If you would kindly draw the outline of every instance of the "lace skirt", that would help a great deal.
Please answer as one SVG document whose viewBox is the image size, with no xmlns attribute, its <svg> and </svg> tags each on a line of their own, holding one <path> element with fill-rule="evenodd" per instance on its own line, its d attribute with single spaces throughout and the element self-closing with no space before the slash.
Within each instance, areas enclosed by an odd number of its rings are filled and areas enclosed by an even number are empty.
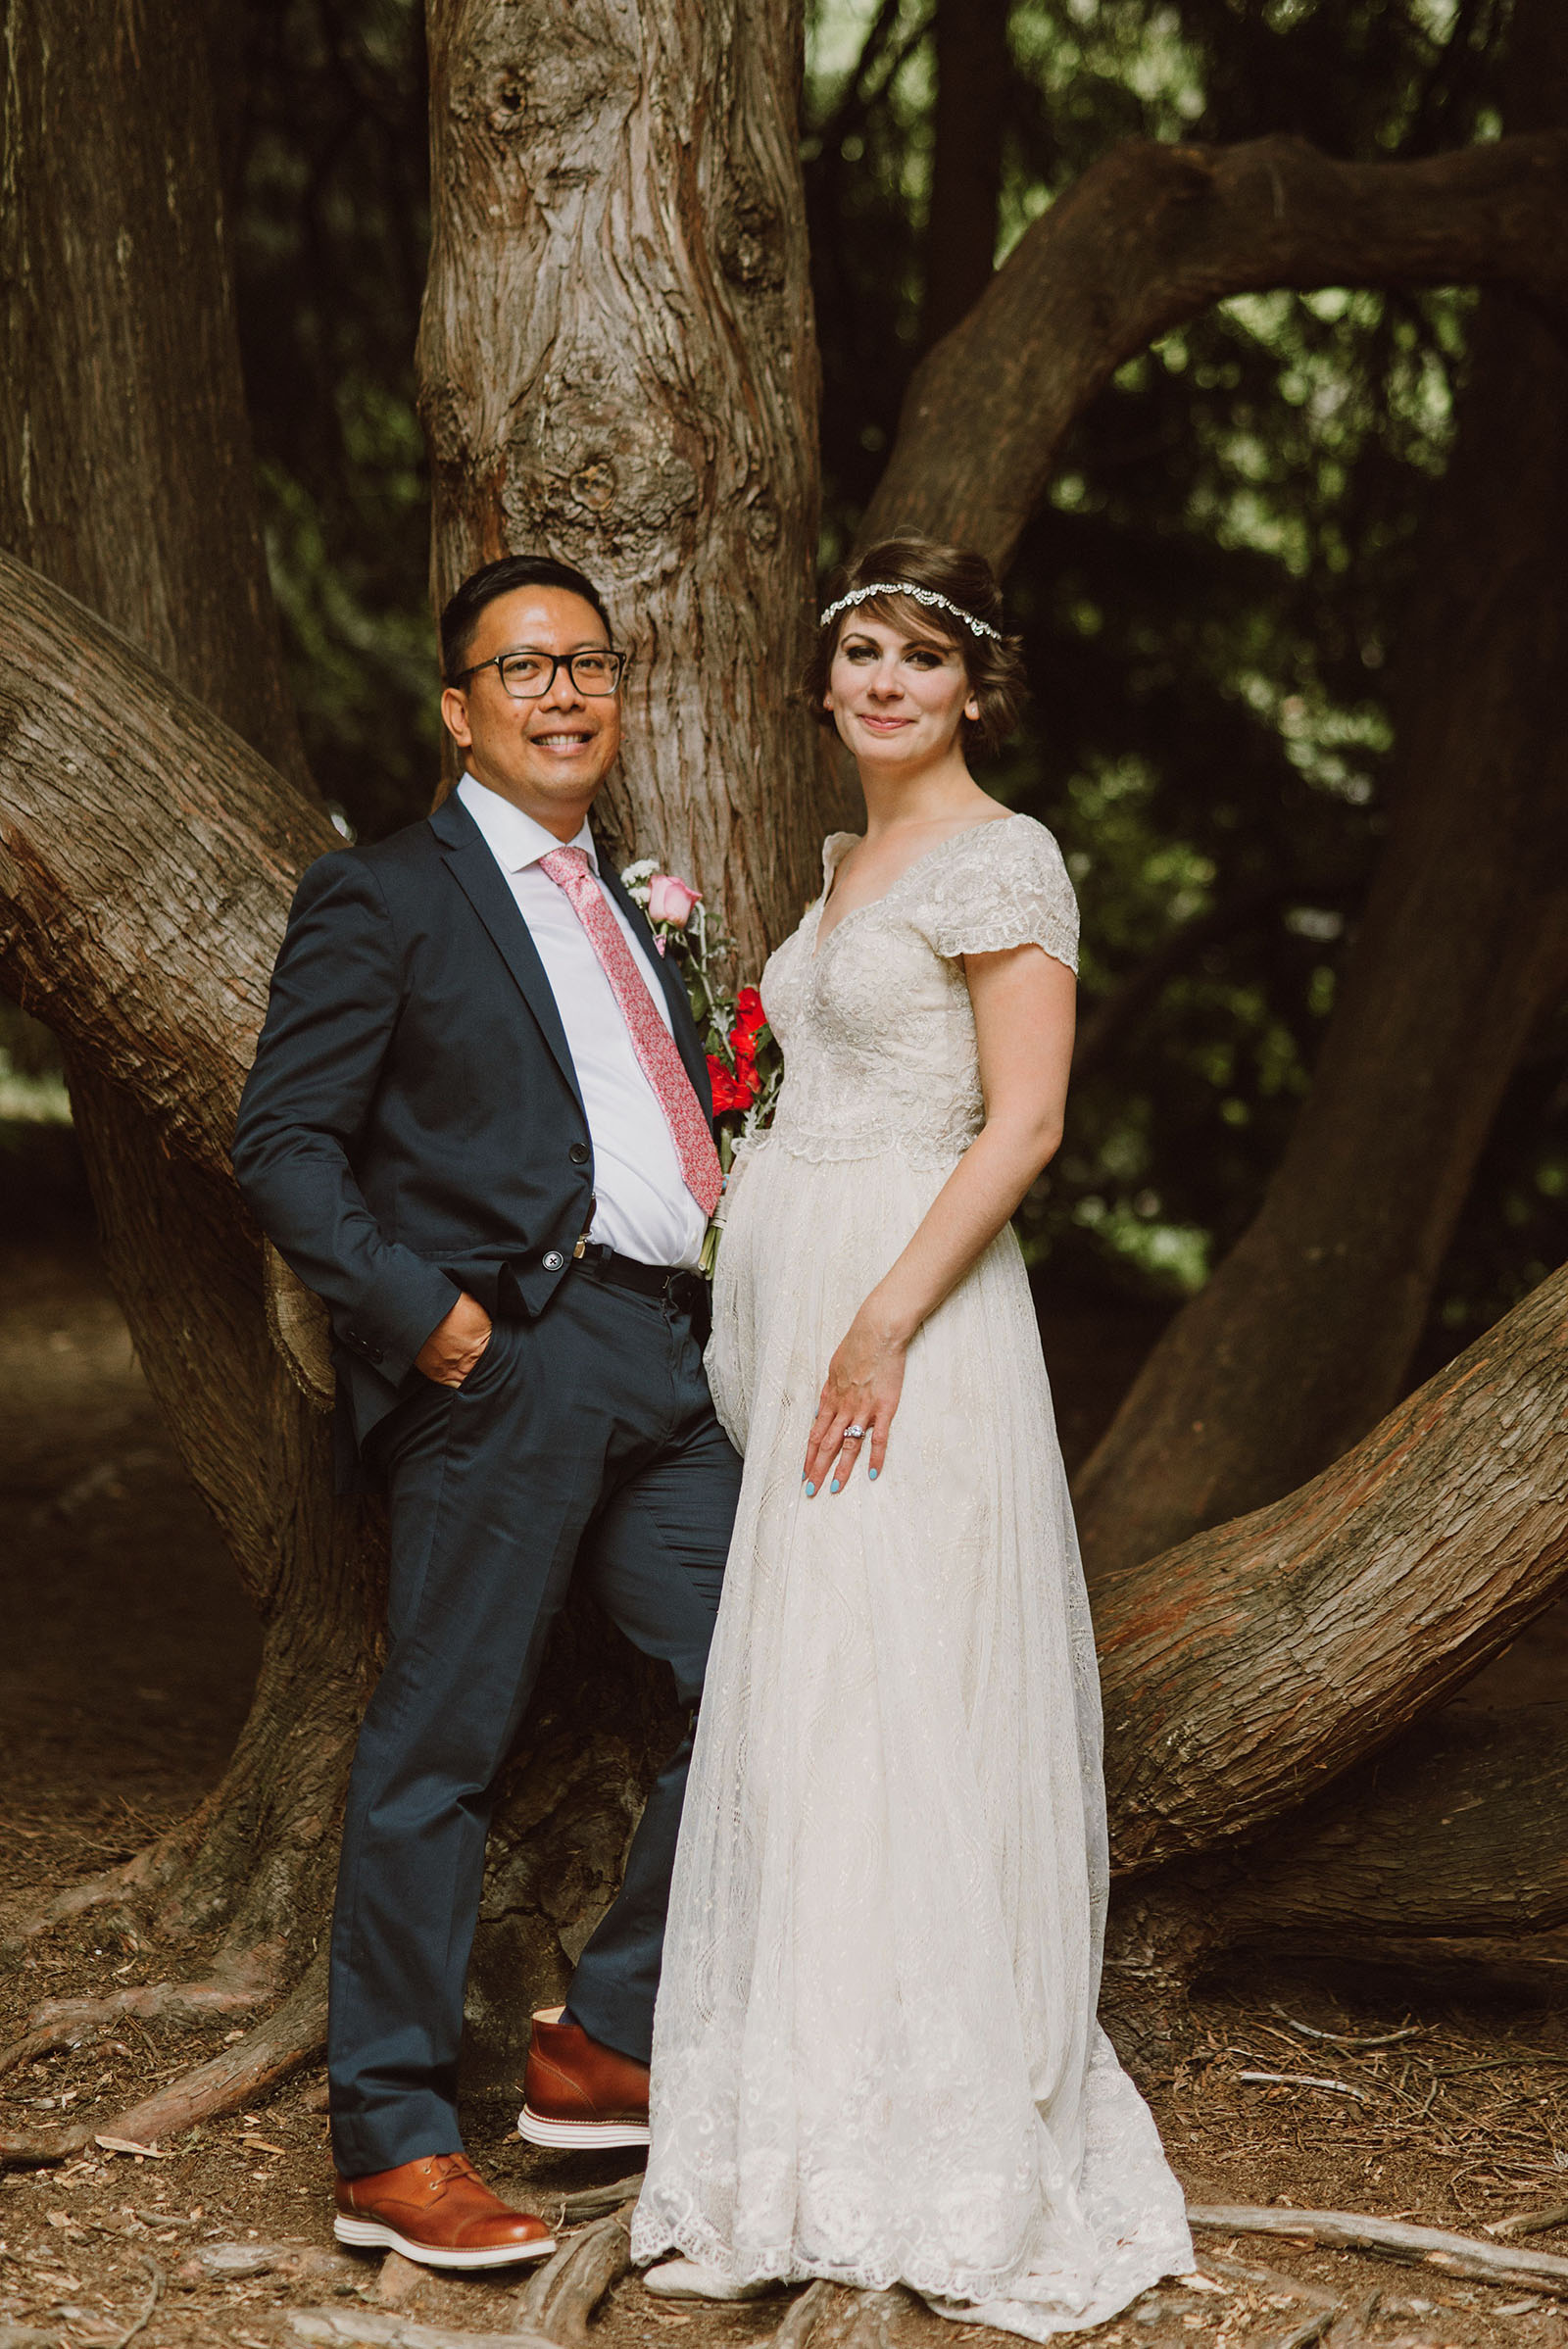
<svg viewBox="0 0 1568 2349">
<path fill-rule="evenodd" d="M 946 1178 L 898 1157 L 817 1163 L 793 1155 L 773 1138 L 745 1167 L 720 1248 L 709 1370 L 719 1413 L 747 1463 L 682 1826 L 655 2031 L 652 2152 L 632 2235 L 638 2261 L 676 2247 L 739 2281 L 825 2276 L 874 2289 L 904 2280 L 945 2313 L 1044 2337 L 1100 2323 L 1160 2276 L 1192 2266 L 1183 2201 L 1149 2114 L 1095 2022 L 1106 1877 L 1098 1684 L 1087 1602 L 1028 1284 L 1013 1233 L 1004 1231 L 914 1340 L 882 1478 L 806 1499 L 801 1466 L 828 1359 L 864 1297 L 900 1252 Z"/>
</svg>

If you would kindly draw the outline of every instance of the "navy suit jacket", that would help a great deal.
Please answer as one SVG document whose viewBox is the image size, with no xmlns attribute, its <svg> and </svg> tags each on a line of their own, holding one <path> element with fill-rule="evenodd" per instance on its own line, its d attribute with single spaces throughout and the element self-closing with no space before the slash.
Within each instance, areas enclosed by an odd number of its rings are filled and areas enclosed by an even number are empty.
<svg viewBox="0 0 1568 2349">
<path fill-rule="evenodd" d="M 239 1111 L 232 1160 L 244 1199 L 288 1264 L 329 1306 L 340 1390 L 359 1443 L 392 1406 L 421 1346 L 466 1289 L 494 1316 L 536 1316 L 552 1296 L 589 1220 L 594 1182 L 591 1137 L 560 1014 L 542 962 L 505 876 L 468 812 L 455 796 L 427 818 L 373 846 L 333 851 L 310 866 L 298 889 L 271 983 L 269 1009 Z M 711 1101 L 706 1058 L 679 971 L 657 954 L 649 927 L 607 862 L 600 876 L 638 933 L 667 999 L 676 1045 L 706 1112 Z"/>
</svg>

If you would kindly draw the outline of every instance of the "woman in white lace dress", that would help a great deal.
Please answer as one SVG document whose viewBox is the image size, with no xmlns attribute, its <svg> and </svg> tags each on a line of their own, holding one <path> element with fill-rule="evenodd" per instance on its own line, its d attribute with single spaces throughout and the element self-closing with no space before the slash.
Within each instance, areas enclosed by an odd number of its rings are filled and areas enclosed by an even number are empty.
<svg viewBox="0 0 1568 2349">
<path fill-rule="evenodd" d="M 809 2276 L 919 2289 L 941 2312 L 1041 2338 L 1101 2323 L 1162 2275 L 1192 2266 L 1183 2199 L 1147 2110 L 1095 2020 L 1107 1880 L 1099 1696 L 1091 1626 L 1029 1288 L 1009 1216 L 1057 1145 L 1071 1047 L 1077 906 L 1054 837 L 978 790 L 963 749 L 1011 725 L 1020 672 L 987 564 L 917 540 L 898 540 L 860 561 L 824 620 L 814 694 L 858 759 L 867 804 L 867 832 L 826 842 L 822 895 L 766 966 L 760 992 L 786 1065 L 775 1124 L 744 1165 L 719 1251 L 709 1370 L 718 1413 L 745 1456 L 745 1476 L 686 1800 L 656 2021 L 650 2161 L 632 2236 L 654 2290 L 719 2297 Z"/>
</svg>

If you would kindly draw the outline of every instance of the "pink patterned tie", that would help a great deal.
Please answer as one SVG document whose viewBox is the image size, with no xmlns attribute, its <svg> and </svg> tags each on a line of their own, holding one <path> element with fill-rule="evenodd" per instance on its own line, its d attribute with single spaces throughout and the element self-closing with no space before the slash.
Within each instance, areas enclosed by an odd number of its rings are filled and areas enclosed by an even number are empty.
<svg viewBox="0 0 1568 2349">
<path fill-rule="evenodd" d="M 543 870 L 564 891 L 595 950 L 625 1019 L 637 1057 L 658 1099 L 674 1142 L 684 1183 L 706 1214 L 711 1215 L 722 1189 L 722 1176 L 710 1126 L 669 1032 L 662 1021 L 616 920 L 603 897 L 585 850 L 567 846 L 549 853 L 538 860 Z"/>
</svg>

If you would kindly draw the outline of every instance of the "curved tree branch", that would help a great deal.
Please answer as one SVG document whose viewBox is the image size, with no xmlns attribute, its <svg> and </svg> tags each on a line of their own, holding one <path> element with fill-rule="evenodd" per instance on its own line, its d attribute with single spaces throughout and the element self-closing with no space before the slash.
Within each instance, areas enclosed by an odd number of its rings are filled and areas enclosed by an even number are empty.
<svg viewBox="0 0 1568 2349">
<path fill-rule="evenodd" d="M 1116 1860 L 1127 1871 L 1248 1836 L 1390 1741 L 1400 1729 L 1455 1689 L 1568 1583 L 1568 1266 L 1563 1267 L 1326 1471 L 1278 1502 L 1198 1536 L 1157 1558 L 1102 1576 L 1093 1590 L 1105 1702 L 1107 1788 Z"/>
<path fill-rule="evenodd" d="M 163 1145 L 228 1183 L 228 1149 L 239 1093 L 265 1009 L 269 978 L 295 883 L 308 861 L 337 841 L 328 821 L 231 731 L 101 619 L 39 575 L 0 554 L 0 979 L 57 1031 L 71 1055 L 132 1098 L 154 1120 Z"/>
<path fill-rule="evenodd" d="M 864 545 L 903 525 L 977 548 L 1004 567 L 1050 479 L 1069 427 L 1117 368 L 1151 342 L 1217 301 L 1247 291 L 1326 286 L 1480 284 L 1512 290 L 1568 331 L 1568 132 L 1517 136 L 1421 162 L 1364 166 L 1331 160 L 1298 138 L 1275 136 L 1228 149 L 1126 142 L 1102 159 L 1031 227 L 967 318 L 927 356 L 911 382 L 893 454 L 858 535 Z"/>
</svg>

